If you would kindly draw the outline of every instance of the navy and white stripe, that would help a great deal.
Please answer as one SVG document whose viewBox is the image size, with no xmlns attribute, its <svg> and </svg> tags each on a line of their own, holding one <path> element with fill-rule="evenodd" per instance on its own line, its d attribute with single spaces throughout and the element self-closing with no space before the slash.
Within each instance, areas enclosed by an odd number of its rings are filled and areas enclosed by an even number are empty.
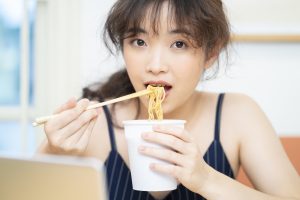
<svg viewBox="0 0 300 200">
<path fill-rule="evenodd" d="M 110 114 L 107 108 L 108 107 L 104 107 L 105 114 L 107 118 L 107 124 L 108 122 L 110 140 L 112 149 L 105 163 L 106 167 L 107 175 L 107 182 L 109 193 L 109 200 L 156 200 L 148 192 L 142 191 L 137 191 L 133 190 L 130 171 L 123 159 L 120 155 L 117 150 L 111 118 Z M 218 171 L 232 178 L 234 178 L 233 170 L 232 169 L 220 142 L 220 128 L 222 104 L 224 97 L 223 93 L 219 95 L 216 112 L 215 131 L 214 140 L 209 147 L 203 158 L 209 165 Z M 190 191 L 181 184 L 179 184 L 177 189 L 170 192 L 163 200 L 203 200 L 203 197 Z"/>
</svg>

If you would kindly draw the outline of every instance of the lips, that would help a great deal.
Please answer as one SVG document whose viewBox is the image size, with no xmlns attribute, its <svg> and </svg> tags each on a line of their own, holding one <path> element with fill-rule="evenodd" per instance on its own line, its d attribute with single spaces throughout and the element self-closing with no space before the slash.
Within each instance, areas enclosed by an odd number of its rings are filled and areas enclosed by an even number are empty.
<svg viewBox="0 0 300 200">
<path fill-rule="evenodd" d="M 158 81 L 148 81 L 144 83 L 145 87 L 147 87 L 149 85 L 156 87 L 164 87 L 164 88 L 166 95 L 167 96 L 172 88 L 172 85 L 169 83 L 165 81 L 160 80 Z"/>
</svg>

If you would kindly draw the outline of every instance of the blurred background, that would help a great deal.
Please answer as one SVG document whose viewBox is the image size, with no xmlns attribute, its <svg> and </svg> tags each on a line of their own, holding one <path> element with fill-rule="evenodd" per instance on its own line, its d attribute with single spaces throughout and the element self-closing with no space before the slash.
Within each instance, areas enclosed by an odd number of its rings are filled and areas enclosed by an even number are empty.
<svg viewBox="0 0 300 200">
<path fill-rule="evenodd" d="M 33 153 L 44 136 L 42 127 L 34 128 L 30 125 L 35 117 L 51 114 L 54 109 L 71 97 L 80 97 L 82 87 L 99 80 L 105 80 L 109 74 L 121 68 L 123 64 L 122 58 L 110 56 L 104 46 L 101 38 L 102 28 L 106 15 L 114 0 L 0 0 L 0 151 Z M 294 0 L 224 0 L 229 18 L 232 26 L 233 42 L 230 49 L 228 62 L 221 58 L 221 72 L 216 79 L 205 81 L 198 85 L 198 89 L 220 92 L 241 92 L 247 94 L 257 101 L 271 121 L 279 137 L 300 137 L 300 46 L 300 0 Z"/>
</svg>

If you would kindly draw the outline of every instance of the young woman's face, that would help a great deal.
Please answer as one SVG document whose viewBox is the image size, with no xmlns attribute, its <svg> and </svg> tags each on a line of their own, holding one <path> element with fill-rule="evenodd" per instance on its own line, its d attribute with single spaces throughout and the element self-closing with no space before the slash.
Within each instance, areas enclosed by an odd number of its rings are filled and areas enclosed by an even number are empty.
<svg viewBox="0 0 300 200">
<path fill-rule="evenodd" d="M 144 24 L 140 27 L 139 34 L 133 37 L 126 38 L 123 42 L 123 54 L 127 70 L 131 81 L 136 91 L 144 90 L 148 84 L 155 85 L 161 85 L 165 87 L 166 97 L 163 103 L 163 107 L 164 113 L 168 113 L 187 102 L 194 92 L 206 65 L 204 53 L 201 48 L 195 48 L 192 42 L 175 23 L 168 23 L 168 10 L 166 2 L 162 9 L 158 31 L 158 34 L 153 33 L 151 24 L 146 19 Z M 147 107 L 148 102 L 146 97 L 141 98 L 142 104 Z"/>
</svg>

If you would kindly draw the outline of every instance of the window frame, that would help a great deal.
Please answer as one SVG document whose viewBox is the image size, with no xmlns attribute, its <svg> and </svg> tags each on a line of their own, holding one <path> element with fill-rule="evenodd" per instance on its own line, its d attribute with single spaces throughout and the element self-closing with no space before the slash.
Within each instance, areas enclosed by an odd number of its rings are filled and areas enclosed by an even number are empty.
<svg viewBox="0 0 300 200">
<path fill-rule="evenodd" d="M 81 74 L 80 45 L 81 47 L 80 28 L 80 12 L 81 0 L 36 0 L 35 16 L 34 41 L 34 83 L 33 87 L 34 93 L 34 104 L 30 106 L 29 99 L 29 76 L 30 64 L 29 66 L 30 48 L 29 37 L 30 33 L 28 11 L 30 0 L 23 0 L 23 12 L 20 39 L 21 45 L 20 84 L 20 105 L 14 106 L 0 106 L 0 121 L 16 121 L 20 122 L 21 130 L 21 149 L 25 152 L 29 149 L 28 144 L 28 124 L 32 122 L 34 118 L 45 115 L 51 114 L 55 108 L 71 97 L 79 97 L 81 93 L 81 84 L 80 80 Z M 45 137 L 42 127 L 35 128 L 36 142 L 36 147 Z M 70 76 L 70 71 L 72 71 L 72 76 Z"/>
</svg>

